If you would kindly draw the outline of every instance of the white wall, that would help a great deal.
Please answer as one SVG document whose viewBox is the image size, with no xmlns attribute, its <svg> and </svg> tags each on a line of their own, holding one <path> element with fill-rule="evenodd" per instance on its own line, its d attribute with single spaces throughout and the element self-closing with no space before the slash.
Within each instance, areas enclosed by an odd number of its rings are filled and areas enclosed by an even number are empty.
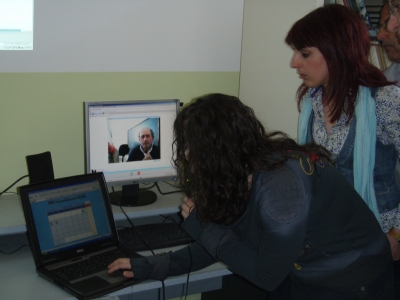
<svg viewBox="0 0 400 300">
<path fill-rule="evenodd" d="M 240 86 L 239 98 L 255 110 L 257 116 L 269 130 L 280 130 L 297 139 L 297 128 L 298 114 L 295 95 L 301 81 L 294 70 L 290 68 L 290 63 L 292 51 L 284 42 L 287 33 L 293 23 L 318 6 L 322 6 L 323 0 L 245 0 L 242 46 Z"/>
<path fill-rule="evenodd" d="M 83 102 L 90 101 L 161 99 L 179 99 L 185 103 L 198 96 L 212 92 L 238 95 L 244 0 L 35 0 L 34 35 L 33 50 L 10 51 L 0 50 L 0 140 L 3 146 L 0 151 L 0 192 L 19 178 L 27 174 L 25 156 L 50 151 L 56 178 L 80 174 L 85 171 L 85 162 Z M 27 184 L 29 180 L 25 179 L 15 186 Z"/>
<path fill-rule="evenodd" d="M 207 72 L 211 71 L 238 72 L 240 68 L 240 59 L 243 7 L 244 0 L 82 0 L 34 0 L 34 17 L 33 50 L 15 51 L 0 51 L 0 72 L 172 72 Z"/>
</svg>

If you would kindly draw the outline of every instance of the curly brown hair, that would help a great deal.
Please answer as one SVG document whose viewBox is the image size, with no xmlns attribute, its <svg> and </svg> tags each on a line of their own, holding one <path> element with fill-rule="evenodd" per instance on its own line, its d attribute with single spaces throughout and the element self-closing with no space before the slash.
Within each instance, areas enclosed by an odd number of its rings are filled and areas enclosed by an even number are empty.
<svg viewBox="0 0 400 300">
<path fill-rule="evenodd" d="M 272 170 L 281 167 L 291 155 L 289 150 L 298 150 L 324 157 L 329 159 L 330 153 L 322 147 L 315 144 L 300 146 L 282 132 L 275 132 L 267 133 L 260 121 L 256 118 L 253 109 L 243 104 L 237 97 L 221 94 L 210 94 L 199 98 L 192 104 L 184 108 L 178 115 L 174 123 L 174 140 L 173 144 L 174 164 L 178 171 L 180 184 L 184 189 L 187 196 L 192 198 L 198 211 L 198 216 L 203 220 L 226 225 L 234 223 L 243 213 L 249 198 L 250 188 L 248 179 L 254 170 Z"/>
</svg>

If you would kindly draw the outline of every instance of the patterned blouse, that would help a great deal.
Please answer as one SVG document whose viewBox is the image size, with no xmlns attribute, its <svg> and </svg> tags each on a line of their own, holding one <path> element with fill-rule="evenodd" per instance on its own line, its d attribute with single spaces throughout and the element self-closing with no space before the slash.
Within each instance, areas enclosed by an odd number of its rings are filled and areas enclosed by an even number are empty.
<svg viewBox="0 0 400 300">
<path fill-rule="evenodd" d="M 376 106 L 377 128 L 377 138 L 385 145 L 394 145 L 399 156 L 400 152 L 400 89 L 398 86 L 388 85 L 377 89 L 375 96 Z M 343 146 L 348 134 L 350 125 L 346 125 L 347 117 L 343 111 L 340 118 L 332 128 L 329 134 L 327 132 L 324 116 L 322 102 L 322 87 L 309 89 L 304 97 L 310 96 L 314 114 L 314 119 L 312 131 L 315 142 L 327 148 L 332 154 L 334 160 L 337 158 Z M 383 229 L 386 233 L 393 227 L 400 229 L 400 209 L 398 208 L 394 211 L 390 211 L 386 213 L 380 214 Z"/>
</svg>

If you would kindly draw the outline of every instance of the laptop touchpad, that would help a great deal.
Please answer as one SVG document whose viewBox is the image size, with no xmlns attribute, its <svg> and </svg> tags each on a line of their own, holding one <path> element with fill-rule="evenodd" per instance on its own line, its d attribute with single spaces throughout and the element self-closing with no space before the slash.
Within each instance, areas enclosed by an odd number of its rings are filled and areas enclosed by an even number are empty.
<svg viewBox="0 0 400 300">
<path fill-rule="evenodd" d="M 90 292 L 99 288 L 99 286 L 106 286 L 110 284 L 109 282 L 103 279 L 98 276 L 95 276 L 78 282 L 72 285 L 76 288 L 76 289 L 82 291 L 83 293 Z"/>
</svg>

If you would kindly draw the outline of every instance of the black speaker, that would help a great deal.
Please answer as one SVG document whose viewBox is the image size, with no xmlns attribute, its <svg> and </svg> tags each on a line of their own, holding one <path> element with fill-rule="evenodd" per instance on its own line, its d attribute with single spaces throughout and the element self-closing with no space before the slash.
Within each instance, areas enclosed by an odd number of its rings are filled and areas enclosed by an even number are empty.
<svg viewBox="0 0 400 300">
<path fill-rule="evenodd" d="M 30 181 L 28 182 L 31 184 L 55 179 L 54 178 L 54 174 L 51 153 L 48 151 L 43 153 L 31 155 L 26 156 L 26 159 Z"/>
</svg>

